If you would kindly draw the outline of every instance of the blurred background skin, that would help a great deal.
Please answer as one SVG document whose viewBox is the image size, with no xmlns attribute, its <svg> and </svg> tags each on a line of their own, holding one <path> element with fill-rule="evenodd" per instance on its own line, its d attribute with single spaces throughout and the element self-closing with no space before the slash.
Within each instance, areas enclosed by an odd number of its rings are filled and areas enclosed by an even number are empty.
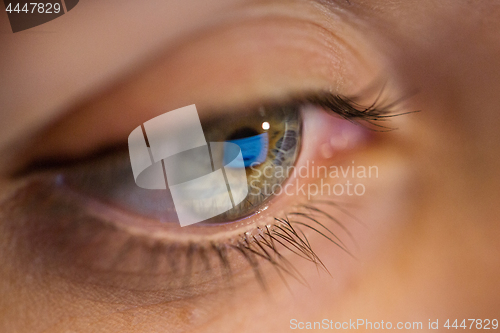
<svg viewBox="0 0 500 333">
<path fill-rule="evenodd" d="M 374 321 L 422 321 L 426 330 L 428 319 L 498 319 L 500 300 L 499 190 L 500 102 L 500 3 L 496 1 L 318 1 L 271 1 L 247 2 L 243 0 L 179 1 L 83 1 L 69 13 L 51 22 L 24 32 L 12 34 L 5 15 L 0 15 L 0 118 L 0 140 L 5 166 L 16 153 L 15 146 L 65 112 L 77 101 L 97 95 L 120 80 L 127 80 L 129 74 L 141 81 L 143 63 L 157 65 L 172 76 L 164 83 L 166 91 L 177 85 L 182 86 L 169 95 L 171 106 L 191 105 L 189 92 L 197 91 L 197 103 L 212 105 L 245 101 L 266 94 L 273 95 L 292 88 L 329 86 L 347 93 L 355 91 L 382 71 L 398 91 L 419 91 L 408 102 L 407 108 L 423 110 L 418 115 L 399 120 L 400 131 L 372 149 L 369 159 L 359 155 L 352 158 L 380 165 L 393 165 L 394 179 L 389 175 L 381 191 L 394 200 L 375 205 L 365 202 L 370 209 L 361 214 L 365 223 L 384 230 L 384 221 L 391 227 L 383 233 L 359 237 L 371 243 L 359 262 L 328 255 L 328 248 L 318 244 L 317 253 L 332 269 L 333 278 L 307 266 L 301 270 L 311 287 L 307 288 L 291 282 L 292 294 L 277 277 L 269 281 L 270 297 L 259 292 L 255 282 L 231 295 L 212 295 L 170 303 L 139 305 L 103 302 L 80 297 L 58 278 L 45 272 L 24 277 L 17 268 L 17 253 L 7 246 L 15 235 L 0 233 L 0 332 L 278 332 L 290 330 L 290 319 L 301 321 L 368 319 Z M 288 69 L 300 66 L 300 60 L 275 50 L 268 56 L 266 49 L 274 49 L 270 41 L 293 39 L 294 34 L 303 36 L 297 42 L 307 45 L 307 38 L 317 38 L 316 28 L 295 23 L 299 19 L 323 25 L 347 44 L 355 59 L 343 59 L 343 50 L 323 55 L 333 60 L 331 73 L 298 69 L 291 80 L 280 72 L 265 71 L 258 56 L 247 59 L 237 48 L 253 43 L 262 49 L 261 56 L 271 63 L 278 58 Z M 239 55 L 240 71 L 221 79 L 232 87 L 224 94 L 210 90 L 209 78 L 191 79 L 180 65 L 175 72 L 168 61 L 187 61 L 192 66 L 222 66 L 224 55 Z M 99 128 L 98 124 L 81 122 L 77 116 L 78 131 Z M 6 192 L 11 184 L 3 175 L 1 191 Z M 284 20 L 265 20 L 274 15 L 288 17 Z M 65 147 L 78 150 L 78 142 Z M 122 137 L 123 133 L 111 133 L 110 137 Z M 217 47 L 221 54 L 209 55 Z M 153 113 L 140 116 L 149 119 Z"/>
</svg>

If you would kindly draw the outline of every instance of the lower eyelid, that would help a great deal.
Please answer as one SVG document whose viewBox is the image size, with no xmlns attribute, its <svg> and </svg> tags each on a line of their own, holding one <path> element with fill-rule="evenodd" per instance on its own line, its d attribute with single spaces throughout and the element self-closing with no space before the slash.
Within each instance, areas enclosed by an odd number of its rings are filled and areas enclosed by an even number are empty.
<svg viewBox="0 0 500 333">
<path fill-rule="evenodd" d="M 64 280 L 72 286 L 73 292 L 82 293 L 80 297 L 138 305 L 153 302 L 167 302 L 212 293 L 226 288 L 229 281 L 235 287 L 255 281 L 254 272 L 238 251 L 230 250 L 229 243 L 221 242 L 214 242 L 204 246 L 193 243 L 183 244 L 155 240 L 148 236 L 133 235 L 128 231 L 117 229 L 111 224 L 87 215 L 80 206 L 72 203 L 64 193 L 54 194 L 54 189 L 42 184 L 31 184 L 28 188 L 24 188 L 1 209 L 10 213 L 4 218 L 11 222 L 3 226 L 13 242 L 10 247 L 16 255 L 17 266 L 22 270 L 28 270 L 30 274 L 35 274 Z M 227 270 L 225 262 L 229 265 Z"/>
<path fill-rule="evenodd" d="M 221 273 L 221 263 L 215 252 L 206 252 L 203 256 L 211 261 L 211 274 L 199 274 L 206 263 L 200 262 L 201 252 L 197 252 L 196 261 L 188 265 L 187 258 L 190 248 L 195 249 L 197 245 L 166 242 L 148 237 L 132 234 L 128 231 L 116 228 L 113 224 L 88 215 L 79 204 L 75 204 L 63 193 L 59 193 L 46 184 L 33 183 L 25 188 L 20 189 L 14 197 L 5 203 L 2 209 L 8 213 L 5 220 L 10 222 L 2 226 L 13 241 L 11 246 L 16 256 L 16 262 L 19 267 L 44 276 L 51 276 L 64 279 L 70 283 L 82 287 L 89 284 L 99 288 L 112 288 L 115 292 L 114 297 L 121 293 L 128 295 L 127 291 L 144 292 L 163 290 L 162 301 L 168 302 L 169 298 L 178 299 L 181 291 L 189 286 L 188 281 L 197 286 L 197 290 L 185 290 L 185 295 L 210 292 L 224 287 L 224 277 Z M 236 264 L 240 261 L 231 259 L 233 266 L 233 272 L 242 272 L 240 284 L 248 281 L 247 266 Z M 230 258 L 237 253 L 231 253 Z"/>
<path fill-rule="evenodd" d="M 208 245 L 170 243 L 157 241 L 145 236 L 133 235 L 101 220 L 90 217 L 77 206 L 68 201 L 65 195 L 46 195 L 52 190 L 40 184 L 32 184 L 30 188 L 24 189 L 3 209 L 10 212 L 6 218 L 12 222 L 23 221 L 23 223 L 9 223 L 7 227 L 12 239 L 16 239 L 14 246 L 19 268 L 35 269 L 36 273 L 65 279 L 70 283 L 86 290 L 89 285 L 105 291 L 100 298 L 108 296 L 115 299 L 123 295 L 122 301 L 132 303 L 148 302 L 152 299 L 166 301 L 179 299 L 179 294 L 195 296 L 224 289 L 230 280 L 234 287 L 255 281 L 254 269 L 235 247 L 236 242 L 214 242 Z M 303 227 L 305 234 L 309 234 L 310 241 L 316 244 L 308 229 Z M 224 259 L 216 248 L 224 249 Z M 130 300 L 137 295 L 143 295 L 138 299 Z M 303 223 L 312 224 L 307 219 L 303 219 Z M 225 261 L 230 266 L 226 271 Z M 147 294 L 157 291 L 154 295 Z M 295 259 L 289 262 L 295 264 Z"/>
<path fill-rule="evenodd" d="M 10 211 L 6 219 L 13 222 L 9 224 L 9 233 L 13 235 L 12 239 L 17 239 L 15 252 L 20 267 L 29 267 L 36 263 L 38 275 L 43 272 L 67 279 L 72 283 L 83 286 L 90 283 L 101 288 L 113 288 L 117 290 L 133 290 L 141 292 L 160 289 L 165 291 L 164 301 L 169 301 L 168 289 L 174 293 L 185 287 L 186 280 L 190 281 L 194 284 L 202 283 L 205 287 L 200 292 L 214 291 L 224 286 L 226 279 L 223 274 L 224 266 L 218 254 L 214 250 L 205 251 L 205 255 L 211 263 L 213 275 L 201 274 L 205 278 L 200 281 L 198 271 L 204 271 L 206 263 L 198 250 L 195 255 L 196 259 L 187 278 L 187 255 L 190 245 L 172 244 L 168 242 L 156 241 L 148 236 L 134 235 L 100 219 L 92 218 L 78 205 L 71 202 L 71 198 L 63 193 L 56 194 L 53 188 L 44 184 L 32 184 L 29 188 L 21 189 L 16 197 L 10 201 L 11 207 L 3 207 L 4 211 Z M 226 259 L 231 265 L 232 277 L 238 284 L 254 281 L 253 273 L 248 264 L 237 251 L 232 250 Z M 227 247 L 227 242 L 215 243 Z M 197 245 L 192 249 L 200 249 Z M 33 258 L 38 258 L 34 264 Z"/>
<path fill-rule="evenodd" d="M 1 210 L 9 213 L 5 218 L 9 223 L 1 228 L 9 228 L 7 239 L 16 240 L 10 247 L 16 255 L 17 266 L 22 270 L 29 269 L 29 273 L 55 280 L 63 279 L 70 292 L 80 298 L 112 303 L 129 304 L 133 306 L 173 302 L 187 298 L 191 300 L 207 295 L 212 299 L 224 294 L 229 286 L 243 290 L 256 283 L 255 270 L 265 277 L 265 283 L 281 284 L 281 278 L 276 274 L 275 265 L 262 258 L 258 259 L 260 263 L 258 268 L 254 269 L 241 253 L 230 247 L 236 243 L 219 242 L 220 246 L 226 250 L 226 260 L 231 268 L 227 270 L 219 254 L 210 247 L 204 247 L 204 253 L 200 252 L 201 246 L 190 247 L 166 242 L 156 242 L 149 237 L 141 237 L 116 228 L 111 223 L 90 217 L 78 205 L 72 204 L 65 193 L 53 194 L 54 189 L 46 184 L 32 184 L 30 188 L 19 190 L 17 197 Z M 324 237 L 304 226 L 303 231 L 314 249 L 327 264 L 336 258 L 350 258 L 343 250 L 327 241 L 320 242 Z M 316 272 L 314 265 L 285 249 L 281 249 L 280 253 L 299 273 L 292 273 L 295 277 L 283 272 L 286 280 L 297 280 L 306 285 L 309 273 Z M 353 244 L 336 224 L 319 213 L 315 218 L 325 225 L 346 244 L 347 250 L 353 250 Z M 334 216 L 348 226 L 354 221 L 347 215 L 338 211 Z M 305 218 L 298 220 L 317 228 L 316 224 Z M 210 263 L 211 270 L 207 272 L 206 257 Z M 335 240 L 326 230 L 321 231 Z M 329 255 L 322 256 L 327 250 Z M 287 245 L 299 253 L 293 246 Z M 322 210 L 329 205 L 323 205 Z"/>
</svg>

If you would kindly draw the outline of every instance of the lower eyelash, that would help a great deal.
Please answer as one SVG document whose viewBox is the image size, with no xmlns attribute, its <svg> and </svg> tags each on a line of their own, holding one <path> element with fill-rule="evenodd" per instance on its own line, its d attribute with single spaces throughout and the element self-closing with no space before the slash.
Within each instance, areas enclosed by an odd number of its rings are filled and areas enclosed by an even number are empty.
<svg viewBox="0 0 500 333">
<path fill-rule="evenodd" d="M 51 275 L 56 274 L 86 288 L 89 283 L 106 291 L 111 287 L 115 291 L 110 297 L 115 298 L 121 288 L 125 296 L 130 295 L 126 290 L 132 290 L 150 292 L 160 287 L 165 301 L 194 293 L 205 292 L 205 283 L 222 279 L 224 288 L 244 281 L 239 273 L 244 272 L 241 257 L 246 261 L 263 290 L 268 290 L 265 275 L 264 264 L 270 264 L 287 286 L 287 278 L 294 279 L 307 286 L 307 281 L 293 265 L 289 253 L 312 263 L 324 271 L 329 272 L 310 243 L 311 235 L 323 237 L 347 254 L 354 257 L 346 241 L 356 244 L 346 225 L 325 210 L 335 208 L 343 217 L 352 218 L 341 204 L 328 200 L 309 201 L 297 206 L 284 217 L 274 219 L 274 223 L 222 241 L 207 241 L 203 243 L 173 243 L 134 234 L 116 228 L 102 220 L 89 216 L 66 195 L 59 193 L 52 187 L 43 184 L 30 183 L 1 205 L 4 212 L 9 212 L 2 230 L 16 236 L 11 237 L 17 250 L 20 267 L 37 270 L 37 275 L 44 271 Z M 201 279 L 201 285 L 191 283 L 195 274 L 197 283 Z M 210 284 L 209 288 L 220 288 L 218 283 Z M 151 296 L 158 300 L 159 294 L 144 297 L 143 302 Z M 232 278 L 238 273 L 238 280 Z M 221 272 L 214 274 L 215 269 Z"/>
<path fill-rule="evenodd" d="M 207 245 L 202 245 L 191 243 L 183 250 L 185 258 L 185 268 L 180 270 L 173 265 L 172 271 L 184 271 L 183 281 L 185 286 L 189 285 L 190 277 L 196 254 L 207 272 L 213 269 L 213 263 L 209 258 L 208 252 L 212 251 L 218 259 L 222 275 L 228 284 L 231 284 L 232 274 L 231 263 L 229 259 L 229 252 L 234 251 L 242 255 L 252 269 L 256 279 L 264 291 L 268 289 L 263 270 L 261 266 L 262 261 L 271 264 L 285 284 L 288 285 L 285 277 L 288 276 L 307 286 L 307 281 L 286 257 L 284 251 L 290 252 L 301 258 L 311 262 L 321 269 L 329 273 L 327 268 L 313 249 L 304 229 L 310 230 L 326 239 L 351 257 L 355 258 L 342 239 L 313 214 L 318 213 L 338 226 L 351 240 L 355 244 L 354 239 L 346 226 L 318 206 L 322 204 L 339 208 L 339 212 L 348 213 L 339 204 L 333 201 L 319 201 L 317 202 L 297 206 L 298 210 L 289 213 L 283 218 L 274 218 L 274 224 L 256 228 L 253 232 L 246 232 L 237 239 L 226 242 L 212 242 Z M 312 222 L 319 227 L 312 226 L 307 222 Z"/>
</svg>

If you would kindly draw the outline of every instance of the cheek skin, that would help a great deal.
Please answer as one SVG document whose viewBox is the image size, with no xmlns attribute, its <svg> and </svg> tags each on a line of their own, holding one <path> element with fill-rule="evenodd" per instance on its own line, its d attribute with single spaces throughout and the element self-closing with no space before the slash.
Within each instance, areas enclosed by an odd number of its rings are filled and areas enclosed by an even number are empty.
<svg viewBox="0 0 500 333">
<path fill-rule="evenodd" d="M 366 269 L 365 278 L 353 286 L 344 304 L 336 313 L 346 319 L 357 313 L 373 318 L 401 321 L 419 320 L 426 323 L 429 318 L 440 319 L 440 324 L 451 318 L 497 318 L 500 291 L 497 280 L 499 274 L 498 215 L 498 136 L 492 134 L 492 128 L 498 128 L 498 94 L 491 91 L 497 90 L 500 83 L 497 71 L 491 68 L 498 68 L 498 42 L 489 42 L 487 47 L 472 47 L 466 39 L 452 37 L 459 31 L 474 40 L 490 39 L 491 34 L 477 31 L 477 20 L 472 27 L 459 19 L 470 15 L 462 14 L 446 16 L 422 26 L 432 32 L 420 32 L 415 44 L 409 43 L 410 37 L 387 34 L 395 44 L 405 43 L 410 46 L 391 56 L 400 79 L 410 89 L 418 89 L 419 93 L 412 99 L 409 109 L 423 110 L 404 127 L 409 139 L 401 152 L 414 172 L 414 182 L 408 185 L 412 194 L 409 218 L 403 228 L 386 243 L 386 251 L 379 253 Z M 437 31 L 444 31 L 438 27 L 444 24 L 451 33 L 445 40 L 425 39 L 425 47 L 417 41 Z M 487 31 L 499 28 L 492 24 Z"/>
</svg>

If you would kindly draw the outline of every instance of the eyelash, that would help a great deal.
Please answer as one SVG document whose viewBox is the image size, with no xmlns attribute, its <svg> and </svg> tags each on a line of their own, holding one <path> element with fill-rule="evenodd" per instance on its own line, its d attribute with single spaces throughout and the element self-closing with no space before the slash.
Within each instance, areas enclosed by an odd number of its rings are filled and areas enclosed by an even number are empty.
<svg viewBox="0 0 500 333">
<path fill-rule="evenodd" d="M 310 104 L 322 108 L 327 112 L 340 117 L 374 132 L 388 132 L 398 129 L 380 124 L 380 122 L 385 122 L 395 117 L 420 112 L 420 110 L 415 110 L 395 113 L 394 109 L 415 93 L 408 94 L 398 99 L 390 102 L 380 99 L 386 86 L 384 85 L 373 102 L 367 106 L 360 104 L 358 96 L 349 97 L 325 91 L 300 94 L 300 97 L 294 96 L 285 100 L 281 103 L 269 103 L 270 105 L 277 104 L 288 104 L 303 105 Z M 73 158 L 69 159 L 51 156 L 48 158 L 42 158 L 27 162 L 22 166 L 11 172 L 10 176 L 14 179 L 20 178 L 35 173 L 62 168 L 69 168 L 84 161 L 96 160 L 122 149 L 123 145 L 115 146 L 101 148 L 95 152 L 82 158 Z"/>
<path fill-rule="evenodd" d="M 329 227 L 322 223 L 322 219 L 328 220 L 338 227 L 355 245 L 355 240 L 345 225 L 322 209 L 324 205 L 335 208 L 341 213 L 351 218 L 355 219 L 345 208 L 333 201 L 312 201 L 296 205 L 297 210 L 290 212 L 285 217 L 274 217 L 274 223 L 244 233 L 235 238 L 224 241 L 201 244 L 191 243 L 182 247 L 181 252 L 177 246 L 173 252 L 172 247 L 161 245 L 162 251 L 156 251 L 156 255 L 175 256 L 177 262 L 185 262 L 185 267 L 180 270 L 184 272 L 182 279 L 188 286 L 196 255 L 206 271 L 213 268 L 210 252 L 217 258 L 222 271 L 222 275 L 227 282 L 231 282 L 232 274 L 231 263 L 229 259 L 229 252 L 234 251 L 242 255 L 252 269 L 255 277 L 264 291 L 267 286 L 261 265 L 262 261 L 266 262 L 272 265 L 285 284 L 287 275 L 300 282 L 307 285 L 307 283 L 300 273 L 283 254 L 285 250 L 313 263 L 319 268 L 327 272 L 329 271 L 313 249 L 306 235 L 305 229 L 320 235 L 347 254 L 354 257 L 344 241 Z M 351 98 L 326 92 L 311 94 L 303 98 L 291 98 L 290 102 L 299 105 L 311 104 L 320 107 L 349 121 L 357 123 L 373 131 L 389 131 L 395 129 L 379 123 L 388 120 L 392 117 L 415 112 L 393 113 L 393 108 L 403 101 L 401 99 L 388 104 L 379 100 L 383 90 L 371 105 L 365 107 L 358 103 L 356 98 Z M 59 161 L 52 159 L 36 161 L 20 172 L 16 173 L 15 177 L 20 177 L 44 171 L 70 167 L 83 161 Z M 103 153 L 99 153 L 89 159 L 100 158 Z M 175 262 L 171 262 L 171 270 L 176 271 Z M 115 256 L 120 257 L 127 254 L 118 252 Z M 178 258 L 183 254 L 184 259 Z"/>
<path fill-rule="evenodd" d="M 260 258 L 273 266 L 284 283 L 288 286 L 285 277 L 285 273 L 306 286 L 307 282 L 300 273 L 281 252 L 277 243 L 290 252 L 314 264 L 319 268 L 330 274 L 327 268 L 312 248 L 306 235 L 302 228 L 306 228 L 326 239 L 349 256 L 355 257 L 338 235 L 318 220 L 311 212 L 318 213 L 338 226 L 351 241 L 356 245 L 355 239 L 346 226 L 337 219 L 320 208 L 321 205 L 327 205 L 335 208 L 348 217 L 362 224 L 361 222 L 338 203 L 334 201 L 316 201 L 312 200 L 307 203 L 300 204 L 295 207 L 305 209 L 305 212 L 300 210 L 289 212 L 284 218 L 274 217 L 274 225 L 267 225 L 263 228 L 259 227 L 252 232 L 242 233 L 237 240 L 226 243 L 212 243 L 210 248 L 216 252 L 226 276 L 231 276 L 230 263 L 227 259 L 227 251 L 231 249 L 242 254 L 254 272 L 255 277 L 264 291 L 268 289 L 259 261 Z M 294 103 L 301 104 L 310 103 L 345 119 L 358 124 L 376 132 L 387 132 L 397 129 L 380 124 L 394 117 L 419 112 L 419 110 L 397 113 L 392 110 L 410 96 L 404 97 L 392 102 L 387 102 L 381 99 L 384 88 L 383 86 L 374 102 L 368 106 L 364 106 L 355 101 L 359 98 L 332 94 L 328 92 L 324 92 L 313 94 L 301 99 L 293 99 Z M 305 221 L 291 219 L 290 215 L 296 218 L 303 218 Z M 205 267 L 210 264 L 206 258 Z M 309 224 L 311 223 L 319 227 L 314 227 Z"/>
<path fill-rule="evenodd" d="M 381 99 L 385 88 L 385 84 L 380 90 L 376 98 L 370 105 L 365 106 L 356 101 L 360 98 L 358 97 L 349 97 L 341 95 L 334 95 L 327 92 L 320 93 L 306 98 L 309 103 L 323 108 L 330 111 L 339 116 L 349 121 L 363 125 L 371 131 L 380 132 L 386 132 L 396 130 L 396 128 L 385 126 L 379 123 L 387 121 L 394 117 L 420 112 L 419 110 L 395 113 L 393 109 L 413 95 L 412 93 L 390 102 Z"/>
<path fill-rule="evenodd" d="M 307 282 L 300 273 L 278 250 L 276 243 L 296 255 L 314 264 L 319 268 L 329 273 L 327 268 L 313 249 L 302 227 L 309 229 L 326 239 L 351 257 L 355 258 L 340 237 L 316 218 L 313 213 L 317 213 L 339 226 L 354 243 L 354 239 L 346 226 L 318 206 L 327 205 L 333 207 L 355 219 L 352 215 L 341 208 L 339 204 L 332 201 L 316 201 L 296 206 L 299 210 L 289 212 L 285 218 L 274 218 L 275 224 L 257 228 L 257 234 L 244 233 L 235 245 L 231 243 L 230 247 L 242 253 L 254 271 L 255 276 L 263 290 L 267 289 L 265 281 L 257 260 L 251 256 L 263 259 L 274 266 L 285 285 L 286 281 L 283 272 L 307 286 Z M 290 215 L 297 219 L 304 218 L 305 221 L 291 219 Z M 319 227 L 314 227 L 308 224 L 312 222 Z M 300 211 L 300 209 L 306 210 L 306 212 Z"/>
</svg>

